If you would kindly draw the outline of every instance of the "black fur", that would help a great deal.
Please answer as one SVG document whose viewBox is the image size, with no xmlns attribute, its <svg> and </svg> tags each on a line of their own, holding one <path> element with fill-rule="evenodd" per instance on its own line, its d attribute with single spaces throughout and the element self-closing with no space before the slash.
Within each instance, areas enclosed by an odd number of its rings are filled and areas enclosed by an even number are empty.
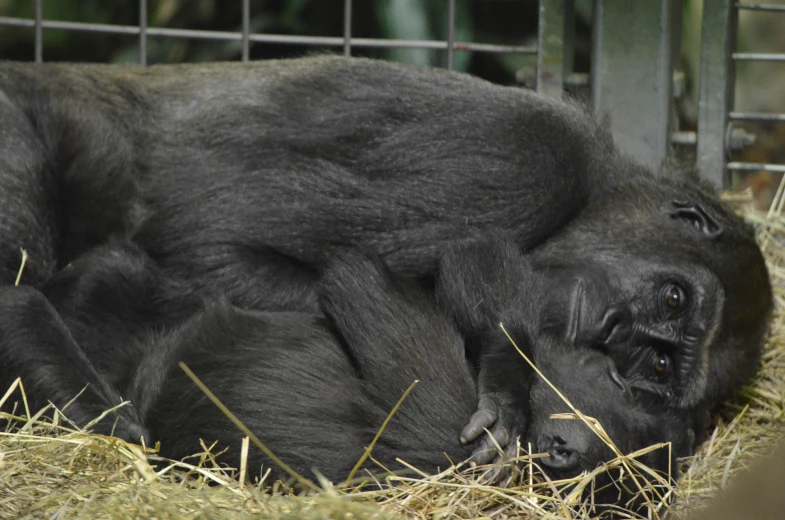
<svg viewBox="0 0 785 520">
<path fill-rule="evenodd" d="M 225 302 L 206 302 L 181 326 L 166 328 L 167 312 L 181 297 L 192 306 L 191 295 L 182 295 L 138 249 L 125 244 L 95 249 L 55 276 L 49 284 L 60 290 L 59 306 L 71 317 L 70 326 L 83 332 L 78 346 L 54 307 L 37 290 L 27 287 L 5 288 L 0 296 L 0 355 L 22 377 L 34 407 L 50 400 L 61 408 L 88 383 L 87 390 L 65 410 L 69 418 L 82 426 L 124 398 L 132 403 L 98 424 L 94 429 L 137 441 L 142 434 L 148 445 L 160 440 L 163 455 L 179 458 L 198 452 L 200 439 L 229 450 L 218 460 L 238 467 L 241 434 L 182 372 L 176 363 L 183 360 L 268 447 L 295 470 L 308 476 L 315 469 L 333 481 L 344 480 L 398 399 L 415 379 L 420 381 L 390 422 L 373 451 L 373 457 L 388 469 L 401 470 L 397 457 L 428 473 L 466 459 L 477 445 L 461 445 L 456 434 L 477 408 L 475 383 L 460 334 L 432 297 L 409 279 L 393 274 L 381 261 L 354 251 L 337 251 L 319 284 L 324 315 L 300 313 L 267 313 L 237 309 Z M 650 415 L 608 376 L 615 368 L 605 356 L 591 350 L 562 349 L 560 341 L 543 336 L 550 346 L 536 351 L 534 359 L 550 379 L 583 412 L 597 418 L 626 453 L 656 442 L 674 442 L 673 457 L 683 454 L 685 425 L 676 418 Z M 532 388 L 530 427 L 521 438 L 522 447 L 543 448 L 544 439 L 564 438 L 567 444 L 552 456 L 573 449 L 577 462 L 569 466 L 552 461 L 543 468 L 554 477 L 575 475 L 613 457 L 593 432 L 580 423 L 551 419 L 551 413 L 571 411 L 551 389 L 535 377 Z M 106 381 L 126 381 L 113 372 L 118 365 L 105 362 L 114 354 L 123 359 L 129 349 L 128 338 L 138 338 L 145 347 L 131 367 L 132 379 L 122 387 Z M 287 476 L 253 447 L 248 466 L 255 475 L 271 468 L 273 479 Z M 643 461 L 663 472 L 673 463 L 664 449 Z M 75 317 L 81 314 L 90 321 L 99 305 L 105 305 L 103 327 L 88 328 Z M 510 328 L 522 347 L 530 353 L 529 324 Z M 115 289 L 112 303 L 96 287 L 110 283 Z M 596 503 L 618 500 L 618 492 L 595 496 Z M 377 472 L 383 471 L 370 461 L 363 468 Z M 536 278 L 531 278 L 530 294 L 538 290 Z M 57 362 L 41 363 L 59 355 Z"/>
<path fill-rule="evenodd" d="M 0 116 L 4 122 L 0 143 L 0 193 L 9 193 L 0 217 L 0 276 L 11 283 L 18 267 L 20 246 L 32 253 L 23 281 L 38 288 L 60 267 L 112 234 L 132 238 L 172 276 L 204 295 L 225 295 L 233 304 L 255 310 L 317 312 L 317 273 L 335 247 L 355 246 L 379 254 L 394 272 L 413 276 L 427 287 L 432 285 L 440 256 L 451 244 L 493 227 L 504 229 L 554 285 L 554 308 L 564 308 L 576 280 L 583 280 L 587 303 L 577 342 L 607 353 L 640 396 L 651 404 L 690 413 L 711 408 L 748 378 L 756 367 L 772 301 L 766 266 L 748 228 L 687 176 L 671 170 L 652 173 L 617 152 L 608 131 L 574 105 L 515 88 L 500 87 L 465 75 L 361 59 L 322 57 L 287 61 L 147 67 L 0 63 Z M 675 279 L 695 306 L 677 317 L 663 314 L 661 294 Z M 646 378 L 654 355 L 670 355 L 672 376 L 653 385 Z M 549 317 L 556 329 L 566 316 L 553 311 Z M 479 411 L 492 395 L 481 395 Z M 504 403 L 516 399 L 510 389 Z"/>
</svg>

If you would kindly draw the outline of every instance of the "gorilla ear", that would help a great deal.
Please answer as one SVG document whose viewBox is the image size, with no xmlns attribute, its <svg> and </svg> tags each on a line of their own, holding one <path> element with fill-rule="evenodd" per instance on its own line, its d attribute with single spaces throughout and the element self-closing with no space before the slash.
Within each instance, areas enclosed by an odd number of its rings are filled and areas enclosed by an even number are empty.
<svg viewBox="0 0 785 520">
<path fill-rule="evenodd" d="M 671 218 L 682 222 L 689 225 L 709 238 L 715 238 L 719 236 L 723 233 L 723 229 L 719 222 L 703 208 L 700 204 L 689 201 L 676 201 L 672 201 L 663 208 L 664 212 Z"/>
</svg>

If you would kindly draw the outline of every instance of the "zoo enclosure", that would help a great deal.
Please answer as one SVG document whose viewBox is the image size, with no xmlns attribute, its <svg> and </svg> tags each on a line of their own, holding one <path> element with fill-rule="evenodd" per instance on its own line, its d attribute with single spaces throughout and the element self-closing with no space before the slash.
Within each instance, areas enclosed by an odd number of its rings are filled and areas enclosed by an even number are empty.
<svg viewBox="0 0 785 520">
<path fill-rule="evenodd" d="M 695 161 L 701 176 L 719 188 L 728 189 L 731 183 L 730 171 L 762 171 L 785 173 L 785 165 L 729 161 L 731 154 L 754 142 L 754 136 L 735 126 L 734 121 L 785 122 L 784 113 L 745 113 L 733 111 L 736 62 L 749 60 L 785 62 L 785 53 L 736 53 L 736 34 L 739 9 L 753 10 L 785 15 L 785 6 L 720 0 L 706 0 L 702 22 L 697 131 L 678 132 L 675 100 L 684 91 L 684 77 L 678 69 L 682 15 L 682 0 L 594 0 L 590 74 L 574 74 L 575 0 L 539 0 L 537 46 L 505 45 L 457 41 L 455 35 L 456 0 L 443 0 L 447 10 L 447 40 L 412 40 L 352 37 L 352 0 L 343 0 L 343 34 L 339 36 L 302 36 L 252 33 L 250 29 L 251 0 L 234 0 L 241 2 L 242 22 L 240 31 L 199 30 L 148 26 L 148 0 L 138 0 L 139 22 L 136 26 L 50 20 L 46 19 L 43 0 L 34 0 L 35 18 L 0 17 L 0 26 L 32 29 L 33 50 L 32 57 L 36 62 L 43 62 L 43 30 L 77 31 L 138 36 L 140 66 L 147 65 L 148 37 L 181 38 L 241 42 L 243 61 L 249 61 L 251 44 L 301 45 L 342 49 L 344 55 L 351 56 L 353 48 L 388 48 L 435 49 L 447 51 L 446 68 L 453 68 L 455 54 L 461 52 L 523 54 L 536 56 L 536 67 L 531 82 L 538 91 L 550 96 L 562 96 L 567 86 L 588 89 L 595 113 L 610 115 L 611 128 L 621 148 L 648 164 L 658 165 L 674 146 L 695 149 Z"/>
</svg>

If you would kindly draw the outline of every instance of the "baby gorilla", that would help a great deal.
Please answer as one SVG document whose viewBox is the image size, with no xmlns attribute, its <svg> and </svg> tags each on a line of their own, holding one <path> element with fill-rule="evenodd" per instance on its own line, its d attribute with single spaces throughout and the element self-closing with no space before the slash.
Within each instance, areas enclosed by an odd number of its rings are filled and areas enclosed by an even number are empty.
<svg viewBox="0 0 785 520">
<path fill-rule="evenodd" d="M 119 408 L 117 417 L 97 424 L 95 430 L 137 442 L 142 434 L 147 445 L 161 440 L 161 454 L 178 459 L 199 451 L 199 440 L 229 450 L 218 460 L 238 468 L 242 433 L 204 396 L 177 365 L 181 360 L 280 458 L 300 474 L 316 470 L 334 482 L 345 479 L 409 384 L 420 381 L 384 430 L 372 453 L 375 461 L 392 470 L 404 470 L 398 459 L 430 474 L 468 457 L 476 446 L 460 443 L 458 433 L 477 408 L 477 390 L 472 368 L 466 359 L 463 341 L 450 318 L 418 284 L 394 274 L 378 259 L 351 250 L 337 254 L 325 269 L 319 285 L 322 314 L 245 312 L 224 302 L 205 303 L 164 276 L 143 252 L 128 244 L 99 247 L 59 272 L 40 292 L 28 287 L 0 288 L 0 386 L 6 388 L 21 375 L 32 408 L 41 408 L 50 400 L 60 408 L 87 386 L 86 390 L 65 410 L 68 417 L 81 426 L 127 398 L 133 405 Z M 684 452 L 684 424 L 671 417 L 648 415 L 636 406 L 606 357 L 589 350 L 561 349 L 562 338 L 541 336 L 551 347 L 538 349 L 535 359 L 555 386 L 585 414 L 597 418 L 624 453 L 658 442 L 674 442 L 673 457 Z M 533 380 L 533 390 L 519 399 L 530 402 L 527 429 L 520 442 L 551 454 L 541 460 L 546 472 L 556 477 L 575 475 L 613 457 L 603 442 L 581 422 L 551 418 L 551 414 L 571 409 L 522 362 L 516 376 Z M 287 476 L 261 452 L 252 447 L 247 465 L 256 475 L 269 468 L 273 479 Z M 667 450 L 657 450 L 641 461 L 661 472 L 674 466 Z M 517 344 L 531 353 L 529 330 L 514 329 Z M 383 470 L 370 460 L 363 468 L 381 474 Z M 176 326 L 177 317 L 193 311 L 191 318 Z M 606 499 L 613 503 L 623 498 L 614 490 Z"/>
</svg>

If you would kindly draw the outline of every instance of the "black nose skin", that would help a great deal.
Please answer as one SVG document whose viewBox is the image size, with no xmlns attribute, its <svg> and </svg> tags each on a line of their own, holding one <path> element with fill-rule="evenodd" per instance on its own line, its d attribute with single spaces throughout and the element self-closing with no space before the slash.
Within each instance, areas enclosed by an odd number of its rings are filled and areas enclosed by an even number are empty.
<svg viewBox="0 0 785 520">
<path fill-rule="evenodd" d="M 583 352 L 577 364 L 583 375 L 596 384 L 599 384 L 606 380 L 612 383 L 622 391 L 626 395 L 632 395 L 631 389 L 627 381 L 622 377 L 612 359 L 604 354 L 592 350 Z"/>
<path fill-rule="evenodd" d="M 538 441 L 538 451 L 542 452 L 546 452 L 550 455 L 541 459 L 541 464 L 549 468 L 561 471 L 570 471 L 578 468 L 580 459 L 578 451 L 569 446 L 568 442 L 562 437 L 558 435 L 542 435 Z"/>
<path fill-rule="evenodd" d="M 626 341 L 630 338 L 632 330 L 632 320 L 631 313 L 625 308 L 614 306 L 610 306 L 600 321 L 595 339 L 594 344 L 601 346 L 607 346 Z"/>
</svg>

